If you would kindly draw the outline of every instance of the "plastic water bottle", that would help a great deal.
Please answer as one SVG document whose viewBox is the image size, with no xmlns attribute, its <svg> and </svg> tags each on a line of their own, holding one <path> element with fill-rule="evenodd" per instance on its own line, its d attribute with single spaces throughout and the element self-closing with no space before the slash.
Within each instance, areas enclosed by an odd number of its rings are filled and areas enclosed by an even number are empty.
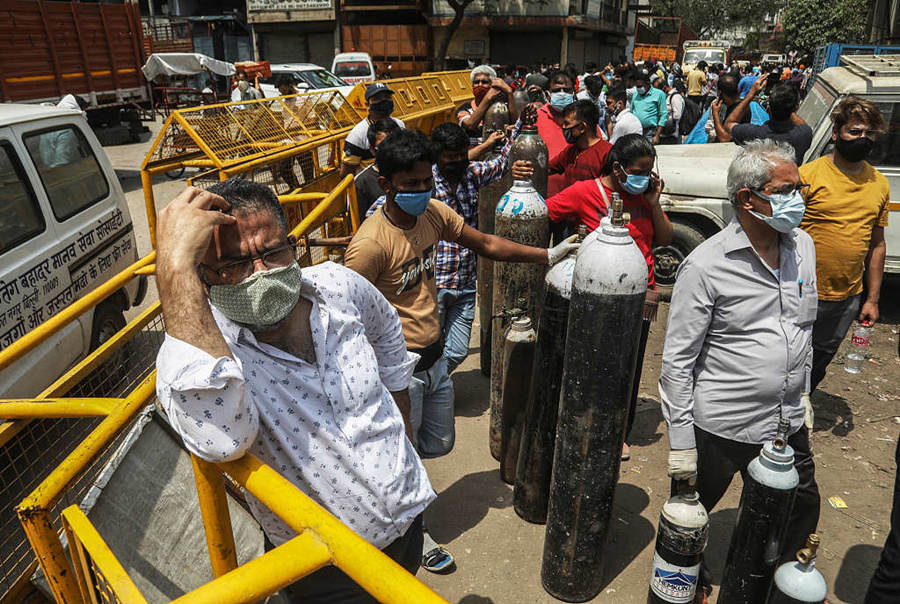
<svg viewBox="0 0 900 604">
<path fill-rule="evenodd" d="M 863 324 L 857 324 L 855 327 L 851 336 L 850 348 L 844 368 L 849 373 L 856 374 L 861 372 L 862 365 L 866 357 L 866 352 L 869 345 L 872 328 Z"/>
</svg>

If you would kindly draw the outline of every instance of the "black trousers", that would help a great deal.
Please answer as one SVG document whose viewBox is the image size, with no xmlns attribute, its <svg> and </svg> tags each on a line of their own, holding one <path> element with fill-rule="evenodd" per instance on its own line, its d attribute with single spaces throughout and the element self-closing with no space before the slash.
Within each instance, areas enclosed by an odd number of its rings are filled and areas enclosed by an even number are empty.
<svg viewBox="0 0 900 604">
<path fill-rule="evenodd" d="M 865 599 L 865 604 L 884 604 L 900 601 L 900 481 L 895 476 L 895 481 L 891 519 L 891 528 L 885 543 L 879 563 L 871 580 Z M 900 469 L 900 439 L 895 454 L 895 459 Z"/>
<path fill-rule="evenodd" d="M 762 446 L 732 441 L 705 431 L 695 426 L 695 434 L 698 457 L 697 489 L 701 502 L 710 514 L 730 485 L 735 473 L 740 472 L 744 480 L 747 480 L 747 466 L 760 452 Z M 813 455 L 810 449 L 808 430 L 805 426 L 789 437 L 788 443 L 794 450 L 795 460 L 794 465 L 799 475 L 799 484 L 785 539 L 785 544 L 781 558 L 782 562 L 793 560 L 797 551 L 804 546 L 808 535 L 815 532 L 820 512 L 820 497 L 816 481 Z"/>
<path fill-rule="evenodd" d="M 342 571 L 334 566 L 326 566 L 304 578 L 282 589 L 281 596 L 289 604 L 377 604 L 378 602 Z M 387 545 L 382 551 L 412 574 L 416 573 L 422 561 L 423 535 L 422 515 L 419 515 L 404 535 Z M 273 550 L 274 546 L 266 536 L 265 543 L 265 551 Z"/>
<path fill-rule="evenodd" d="M 857 294 L 841 301 L 831 301 L 819 300 L 817 310 L 817 317 L 813 327 L 812 339 L 813 353 L 813 360 L 810 379 L 810 393 L 814 392 L 821 381 L 825 376 L 827 367 L 835 355 L 853 322 L 857 318 L 861 302 L 861 295 Z"/>
</svg>

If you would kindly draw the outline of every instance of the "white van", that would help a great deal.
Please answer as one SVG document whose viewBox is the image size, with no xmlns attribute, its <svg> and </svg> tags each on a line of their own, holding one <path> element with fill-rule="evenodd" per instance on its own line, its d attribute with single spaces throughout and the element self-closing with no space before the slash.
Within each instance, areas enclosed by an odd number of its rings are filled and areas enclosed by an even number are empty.
<svg viewBox="0 0 900 604">
<path fill-rule="evenodd" d="M 132 223 L 124 195 L 112 166 L 81 112 L 35 105 L 0 104 L 0 351 L 139 259 Z M 124 311 L 142 301 L 147 289 L 146 278 L 132 280 L 130 284 L 46 340 L 20 360 L 0 372 L 0 398 L 34 396 L 125 325 Z"/>
<path fill-rule="evenodd" d="M 374 65 L 369 54 L 364 52 L 348 52 L 337 54 L 333 61 L 331 71 L 336 75 L 351 84 L 356 84 L 362 82 L 372 82 L 376 80 L 376 74 Z"/>
</svg>

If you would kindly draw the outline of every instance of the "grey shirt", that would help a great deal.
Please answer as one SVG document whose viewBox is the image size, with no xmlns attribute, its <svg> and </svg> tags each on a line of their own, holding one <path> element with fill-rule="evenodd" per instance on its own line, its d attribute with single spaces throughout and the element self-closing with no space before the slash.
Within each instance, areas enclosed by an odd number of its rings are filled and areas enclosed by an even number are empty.
<svg viewBox="0 0 900 604">
<path fill-rule="evenodd" d="M 679 270 L 670 308 L 659 385 L 663 413 L 667 422 L 670 445 L 673 449 L 695 448 L 694 426 L 724 438 L 740 442 L 760 444 L 774 437 L 780 413 L 791 422 L 791 434 L 801 428 L 805 411 L 799 396 L 808 390 L 812 353 L 811 339 L 817 308 L 815 247 L 810 236 L 798 228 L 781 236 L 779 271 L 772 270 L 757 253 L 736 218 L 721 231 L 700 245 L 686 258 Z"/>
</svg>

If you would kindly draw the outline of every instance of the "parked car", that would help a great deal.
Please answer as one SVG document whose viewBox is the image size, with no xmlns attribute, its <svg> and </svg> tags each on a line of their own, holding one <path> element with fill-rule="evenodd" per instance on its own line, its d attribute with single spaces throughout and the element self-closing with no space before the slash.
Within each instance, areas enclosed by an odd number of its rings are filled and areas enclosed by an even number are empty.
<svg viewBox="0 0 900 604">
<path fill-rule="evenodd" d="M 265 97 L 275 97 L 280 96 L 277 87 L 277 83 L 282 76 L 287 75 L 294 80 L 296 88 L 301 91 L 337 89 L 346 97 L 354 86 L 321 66 L 308 63 L 296 63 L 292 64 L 271 64 L 271 77 L 260 79 L 260 87 Z"/>
<path fill-rule="evenodd" d="M 0 221 L 0 350 L 6 347 L 139 259 L 127 202 L 113 168 L 81 111 L 34 105 L 0 104 L 0 207 L 4 212 Z M 45 341 L 14 364 L 0 372 L 0 393 L 7 398 L 34 396 L 126 324 L 124 312 L 142 301 L 147 289 L 146 277 L 137 279 Z"/>
<path fill-rule="evenodd" d="M 884 116 L 889 128 L 876 141 L 875 148 L 868 161 L 888 178 L 891 187 L 890 218 L 885 233 L 887 248 L 885 272 L 900 274 L 900 127 L 900 78 L 896 75 L 900 69 L 900 60 L 890 61 L 884 56 L 843 56 L 844 66 L 828 68 L 821 72 L 797 112 L 813 128 L 813 141 L 804 158 L 806 163 L 832 151 L 830 111 L 844 98 L 852 94 L 876 102 Z M 674 237 L 671 245 L 656 247 L 656 282 L 664 294 L 670 293 L 681 261 L 701 242 L 718 231 L 732 219 L 733 211 L 726 192 L 727 170 L 737 149 L 735 143 L 711 143 L 692 145 L 665 145 L 657 147 L 659 170 L 666 184 L 660 203 L 674 225 Z"/>
<path fill-rule="evenodd" d="M 786 56 L 783 54 L 763 54 L 760 63 L 778 66 L 784 65 L 786 62 Z"/>
<path fill-rule="evenodd" d="M 331 67 L 332 72 L 343 79 L 348 83 L 355 84 L 362 82 L 371 82 L 376 80 L 376 71 L 370 55 L 364 52 L 347 52 L 337 54 L 334 59 Z"/>
</svg>

